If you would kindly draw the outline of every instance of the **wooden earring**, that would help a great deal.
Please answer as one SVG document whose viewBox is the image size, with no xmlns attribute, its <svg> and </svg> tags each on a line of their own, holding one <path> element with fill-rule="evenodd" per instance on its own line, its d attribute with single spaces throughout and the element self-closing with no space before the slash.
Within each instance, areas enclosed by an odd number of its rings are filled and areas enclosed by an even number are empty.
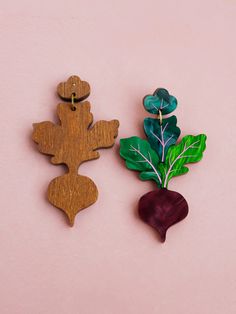
<svg viewBox="0 0 236 314">
<path fill-rule="evenodd" d="M 67 81 L 59 84 L 57 88 L 58 95 L 68 103 L 60 103 L 57 107 L 57 114 L 61 124 L 55 124 L 49 121 L 42 122 L 33 124 L 33 139 L 38 145 L 38 149 L 41 153 L 53 156 L 51 159 L 51 163 L 56 165 L 61 164 L 65 164 L 68 168 L 68 173 L 53 179 L 49 184 L 47 196 L 50 203 L 65 212 L 69 220 L 70 225 L 73 226 L 75 217 L 78 212 L 96 202 L 98 195 L 98 191 L 96 185 L 90 178 L 78 174 L 78 168 L 82 162 L 99 158 L 99 154 L 96 149 L 112 147 L 118 134 L 119 120 L 106 121 L 102 120 L 97 122 L 92 126 L 93 116 L 90 110 L 90 103 L 87 101 L 82 101 L 90 95 L 90 86 L 86 81 L 82 81 L 78 76 L 71 76 Z"/>
<path fill-rule="evenodd" d="M 158 188 L 141 197 L 138 210 L 141 219 L 159 232 L 161 240 L 164 242 L 166 238 L 166 232 L 169 227 L 185 218 L 188 213 L 188 204 L 182 195 L 174 191 L 168 190 L 168 183 L 173 177 L 187 173 L 189 170 L 185 164 L 198 162 L 202 159 L 203 153 L 206 147 L 206 135 L 200 134 L 195 136 L 191 135 L 184 136 L 178 144 L 177 141 L 180 135 L 180 129 L 176 126 L 177 122 L 176 116 L 172 116 L 165 118 L 162 116 L 170 113 L 176 109 L 178 100 L 165 89 L 159 88 L 151 95 L 147 95 L 144 99 L 143 103 L 145 108 L 149 113 L 157 115 L 157 118 L 144 118 L 144 130 L 148 140 L 145 140 L 135 136 L 120 140 L 120 156 L 126 160 L 126 168 L 140 172 L 139 178 L 142 180 L 152 180 L 156 182 Z"/>
</svg>

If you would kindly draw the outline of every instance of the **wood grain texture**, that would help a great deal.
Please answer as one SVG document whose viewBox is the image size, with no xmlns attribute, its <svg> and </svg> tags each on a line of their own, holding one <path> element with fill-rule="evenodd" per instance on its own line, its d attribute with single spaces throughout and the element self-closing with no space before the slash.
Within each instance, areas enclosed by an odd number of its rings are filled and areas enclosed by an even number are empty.
<svg viewBox="0 0 236 314">
<path fill-rule="evenodd" d="M 90 92 L 90 86 L 88 82 L 84 81 L 82 81 L 79 77 L 74 75 L 74 76 L 69 77 L 69 79 L 65 82 L 61 82 L 57 87 L 57 92 L 58 94 L 63 100 L 70 101 L 73 93 L 75 101 L 79 101 L 83 100 L 89 96 Z"/>
<path fill-rule="evenodd" d="M 91 127 L 93 120 L 93 116 L 90 111 L 90 103 L 86 101 L 74 104 L 75 110 L 71 110 L 71 103 L 60 103 L 57 108 L 57 113 L 60 120 L 60 124 L 55 124 L 49 121 L 33 124 L 33 139 L 38 145 L 39 151 L 44 154 L 52 155 L 51 162 L 56 165 L 61 164 L 67 165 L 69 171 L 65 175 L 58 177 L 51 181 L 48 188 L 48 199 L 50 203 L 64 211 L 68 217 L 71 226 L 73 226 L 75 217 L 78 212 L 94 203 L 97 199 L 98 193 L 97 188 L 93 181 L 89 178 L 78 174 L 78 169 L 81 163 L 88 160 L 99 158 L 99 154 L 96 149 L 103 148 L 107 148 L 113 146 L 118 133 L 119 120 L 104 121 L 102 120 L 97 122 Z"/>
</svg>

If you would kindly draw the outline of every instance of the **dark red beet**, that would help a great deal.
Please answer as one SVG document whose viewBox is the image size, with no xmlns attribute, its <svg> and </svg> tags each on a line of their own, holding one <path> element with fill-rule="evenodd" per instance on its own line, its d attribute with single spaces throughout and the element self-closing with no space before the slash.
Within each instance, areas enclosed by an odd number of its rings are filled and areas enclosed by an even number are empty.
<svg viewBox="0 0 236 314">
<path fill-rule="evenodd" d="M 159 232 L 161 239 L 164 242 L 166 238 L 166 232 L 169 227 L 182 220 L 187 216 L 188 212 L 188 206 L 187 202 L 183 196 L 176 192 L 163 188 L 153 191 L 149 192 L 142 196 L 139 201 L 139 214 L 141 219 L 148 224 L 154 228 Z"/>
</svg>

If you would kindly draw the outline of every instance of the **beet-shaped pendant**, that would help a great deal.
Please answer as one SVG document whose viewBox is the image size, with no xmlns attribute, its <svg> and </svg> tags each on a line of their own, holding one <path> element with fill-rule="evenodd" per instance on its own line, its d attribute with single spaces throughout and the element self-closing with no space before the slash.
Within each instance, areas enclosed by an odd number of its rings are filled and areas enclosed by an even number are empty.
<svg viewBox="0 0 236 314">
<path fill-rule="evenodd" d="M 49 185 L 48 189 L 47 198 L 51 204 L 65 212 L 68 218 L 69 224 L 73 227 L 76 214 L 80 211 L 96 202 L 98 195 L 98 191 L 94 182 L 89 178 L 78 173 L 79 166 L 86 161 L 96 159 L 100 156 L 97 150 L 100 148 L 108 148 L 113 146 L 118 133 L 119 124 L 118 120 L 113 120 L 109 121 L 101 120 L 92 125 L 93 120 L 93 116 L 90 110 L 90 103 L 84 100 L 90 95 L 90 86 L 86 81 L 82 81 L 78 76 L 71 76 L 67 81 L 59 84 L 57 90 L 58 94 L 65 102 L 58 104 L 57 109 L 57 114 L 60 120 L 58 124 L 47 121 L 33 124 L 33 139 L 38 145 L 39 152 L 52 156 L 51 161 L 54 165 L 62 164 L 66 165 L 68 169 L 67 173 L 52 180 Z"/>
<path fill-rule="evenodd" d="M 162 241 L 165 242 L 167 229 L 176 223 L 184 219 L 188 213 L 188 206 L 187 202 L 183 196 L 177 192 L 168 189 L 168 183 L 172 177 L 184 174 L 189 171 L 185 164 L 198 162 L 202 159 L 203 153 L 206 147 L 206 135 L 200 134 L 195 136 L 189 135 L 183 137 L 181 141 L 177 142 L 180 135 L 180 130 L 177 126 L 177 120 L 176 116 L 171 116 L 163 119 L 163 115 L 169 114 L 177 108 L 177 99 L 173 96 L 165 89 L 160 88 L 155 91 L 153 95 L 147 95 L 144 99 L 144 107 L 150 113 L 157 115 L 157 118 L 144 118 L 144 130 L 148 140 L 145 140 L 135 136 L 128 138 L 120 139 L 120 156 L 125 159 L 127 168 L 133 170 L 141 172 L 139 176 L 141 180 L 154 180 L 157 185 L 157 189 L 147 193 L 140 198 L 138 208 L 140 218 L 149 225 L 157 230 Z"/>
</svg>

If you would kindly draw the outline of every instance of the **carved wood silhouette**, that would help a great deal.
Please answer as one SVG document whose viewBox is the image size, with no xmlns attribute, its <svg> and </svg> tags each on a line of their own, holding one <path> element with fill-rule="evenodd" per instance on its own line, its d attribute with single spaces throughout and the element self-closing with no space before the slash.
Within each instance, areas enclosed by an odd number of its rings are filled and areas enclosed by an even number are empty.
<svg viewBox="0 0 236 314">
<path fill-rule="evenodd" d="M 74 103 L 73 106 L 69 103 L 60 103 L 57 108 L 57 113 L 61 124 L 55 124 L 49 121 L 33 124 L 33 140 L 38 144 L 38 148 L 41 153 L 54 156 L 50 159 L 53 164 L 65 164 L 68 168 L 68 173 L 58 177 L 51 181 L 48 188 L 48 199 L 51 204 L 64 211 L 68 217 L 71 226 L 73 226 L 75 217 L 78 212 L 94 203 L 97 200 L 98 192 L 96 185 L 90 178 L 78 174 L 78 170 L 81 163 L 88 160 L 99 158 L 99 153 L 96 149 L 112 147 L 118 134 L 119 120 L 106 121 L 102 120 L 97 122 L 92 126 L 93 116 L 90 111 L 90 104 L 87 100 L 83 102 Z M 87 97 L 91 91 L 87 82 L 81 81 L 79 77 L 74 76 L 69 78 L 67 82 L 58 84 L 58 92 L 61 97 L 66 100 L 71 100 L 71 97 L 78 101 Z"/>
</svg>

